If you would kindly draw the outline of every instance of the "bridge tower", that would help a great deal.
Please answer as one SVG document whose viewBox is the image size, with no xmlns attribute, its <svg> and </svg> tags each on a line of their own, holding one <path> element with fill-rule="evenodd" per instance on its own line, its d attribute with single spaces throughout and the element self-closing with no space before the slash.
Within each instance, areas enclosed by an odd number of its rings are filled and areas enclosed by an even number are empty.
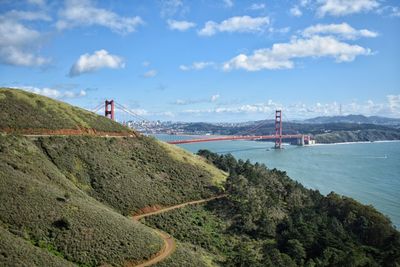
<svg viewBox="0 0 400 267">
<path fill-rule="evenodd" d="M 111 119 L 112 120 L 114 120 L 115 119 L 114 114 L 115 114 L 114 111 L 114 100 L 109 100 L 111 101 L 105 100 L 105 117 L 107 117 Z"/>
<path fill-rule="evenodd" d="M 280 110 L 276 110 L 275 115 L 275 149 L 281 149 L 282 147 L 282 111 Z"/>
</svg>

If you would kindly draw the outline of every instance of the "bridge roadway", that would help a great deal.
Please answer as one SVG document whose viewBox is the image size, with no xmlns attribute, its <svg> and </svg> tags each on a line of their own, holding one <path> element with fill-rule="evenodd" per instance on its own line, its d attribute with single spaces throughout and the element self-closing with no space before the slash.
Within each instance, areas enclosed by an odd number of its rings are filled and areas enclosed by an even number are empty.
<svg viewBox="0 0 400 267">
<path fill-rule="evenodd" d="M 166 143 L 173 144 L 182 144 L 195 143 L 206 142 L 221 141 L 242 140 L 274 140 L 279 137 L 275 135 L 260 135 L 258 136 L 224 136 L 207 138 L 203 138 L 186 140 L 181 140 L 169 141 Z M 284 139 L 299 139 L 304 137 L 305 141 L 306 139 L 307 141 L 308 137 L 307 135 L 298 134 L 295 134 L 291 135 L 282 135 L 281 138 Z"/>
</svg>

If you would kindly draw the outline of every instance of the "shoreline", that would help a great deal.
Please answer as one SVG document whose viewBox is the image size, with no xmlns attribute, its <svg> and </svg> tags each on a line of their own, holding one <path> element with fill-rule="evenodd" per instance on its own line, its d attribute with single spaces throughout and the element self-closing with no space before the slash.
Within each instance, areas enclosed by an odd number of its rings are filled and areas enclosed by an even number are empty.
<svg viewBox="0 0 400 267">
<path fill-rule="evenodd" d="M 378 141 L 358 141 L 346 142 L 328 143 L 318 143 L 310 145 L 305 145 L 308 146 L 316 146 L 333 145 L 343 145 L 360 144 L 366 144 L 381 143 L 385 143 L 400 142 L 400 140 L 380 140 Z"/>
<path fill-rule="evenodd" d="M 355 141 L 347 142 L 327 143 L 318 143 L 304 146 L 313 146 L 332 145 L 341 145 L 360 144 L 366 144 L 379 143 L 383 143 L 400 142 L 400 140 L 378 140 L 376 141 Z M 166 133 L 161 133 L 164 135 L 176 136 L 189 137 L 211 137 L 230 136 L 228 135 L 210 135 L 186 134 L 171 135 Z M 288 143 L 289 145 L 291 144 L 289 143 Z"/>
</svg>

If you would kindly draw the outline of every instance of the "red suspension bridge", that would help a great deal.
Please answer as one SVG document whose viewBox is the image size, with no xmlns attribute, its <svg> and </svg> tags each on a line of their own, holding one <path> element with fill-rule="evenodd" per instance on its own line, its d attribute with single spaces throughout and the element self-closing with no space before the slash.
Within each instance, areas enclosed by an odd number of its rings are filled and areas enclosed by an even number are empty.
<svg viewBox="0 0 400 267">
<path fill-rule="evenodd" d="M 298 134 L 283 134 L 282 114 L 282 110 L 275 110 L 275 134 L 267 135 L 245 135 L 223 136 L 209 137 L 199 138 L 184 140 L 179 140 L 169 141 L 166 143 L 173 144 L 180 144 L 199 143 L 206 142 L 223 141 L 246 140 L 275 140 L 275 148 L 278 149 L 282 148 L 282 140 L 296 140 L 296 144 L 301 146 L 312 143 L 310 135 Z M 147 121 L 146 119 L 130 110 L 122 105 L 117 103 L 112 100 L 105 100 L 105 109 L 104 115 L 110 119 L 115 120 L 115 107 L 116 107 L 128 114 L 145 121 Z M 260 128 L 261 124 L 260 124 L 247 131 L 248 132 Z M 93 112 L 97 112 L 103 105 L 99 105 Z"/>
</svg>

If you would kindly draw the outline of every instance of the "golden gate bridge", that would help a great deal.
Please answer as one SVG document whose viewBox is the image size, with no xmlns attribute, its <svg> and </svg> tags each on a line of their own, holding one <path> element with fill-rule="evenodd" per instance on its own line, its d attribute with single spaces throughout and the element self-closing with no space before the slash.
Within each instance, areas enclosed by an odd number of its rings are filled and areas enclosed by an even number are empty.
<svg viewBox="0 0 400 267">
<path fill-rule="evenodd" d="M 275 127 L 275 134 L 265 135 L 240 135 L 218 136 L 205 137 L 183 140 L 179 140 L 167 141 L 167 143 L 172 144 L 181 144 L 200 143 L 207 142 L 224 141 L 247 140 L 257 141 L 264 140 L 274 140 L 276 149 L 282 148 L 282 141 L 287 139 L 293 140 L 293 139 L 297 140 L 296 144 L 302 146 L 311 143 L 311 138 L 309 135 L 301 134 L 283 134 L 282 110 L 275 110 L 275 119 L 274 123 Z M 115 121 L 115 109 L 116 107 L 126 113 L 134 117 L 144 121 L 148 121 L 148 120 L 122 105 L 117 103 L 113 100 L 105 100 L 104 105 L 103 104 L 98 105 L 92 112 L 97 112 L 104 106 L 104 116 L 109 118 Z M 262 123 L 250 129 L 245 132 L 250 132 L 261 127 Z"/>
</svg>

